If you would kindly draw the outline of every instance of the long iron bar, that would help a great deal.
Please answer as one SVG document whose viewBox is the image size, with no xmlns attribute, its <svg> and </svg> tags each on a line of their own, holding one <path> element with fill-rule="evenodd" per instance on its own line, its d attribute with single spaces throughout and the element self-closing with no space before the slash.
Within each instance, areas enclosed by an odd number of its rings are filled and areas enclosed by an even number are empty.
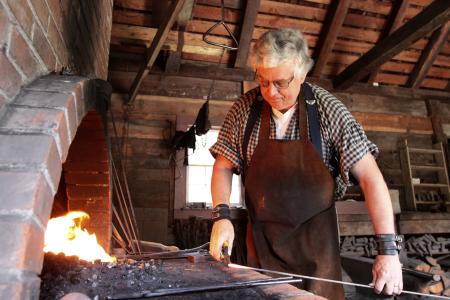
<svg viewBox="0 0 450 300">
<path fill-rule="evenodd" d="M 123 136 L 123 154 L 120 161 L 123 181 L 124 181 L 125 191 L 127 196 L 126 199 L 128 203 L 127 209 L 127 213 L 131 223 L 133 224 L 131 226 L 136 243 L 137 248 L 139 253 L 141 253 L 140 245 L 139 240 L 140 240 L 139 235 L 139 231 L 134 210 L 132 201 L 130 200 L 132 199 L 128 183 L 126 172 L 127 166 L 126 164 L 127 160 L 126 161 L 128 146 L 127 146 L 129 135 L 129 124 L 130 126 L 129 117 L 129 111 L 131 108 L 131 106 L 127 106 L 126 110 L 124 112 L 124 126 L 126 123 L 126 131 L 124 127 Z M 129 214 L 131 210 L 131 215 Z"/>
<path fill-rule="evenodd" d="M 117 168 L 114 162 L 113 161 L 112 165 L 116 180 L 118 188 L 118 195 L 117 193 L 118 198 L 119 206 L 121 214 L 124 219 L 124 221 L 130 237 L 130 246 L 132 247 L 132 251 L 135 252 L 140 252 L 140 248 L 139 250 L 138 245 L 133 242 L 138 240 L 134 230 L 133 229 L 133 223 L 131 218 L 128 212 L 129 208 L 126 201 L 126 196 L 124 190 L 124 188 L 121 183 L 120 180 Z"/>
<path fill-rule="evenodd" d="M 128 294 L 122 294 L 111 296 L 107 296 L 106 299 L 114 300 L 123 299 L 133 299 L 158 297 L 172 295 L 177 295 L 190 293 L 203 292 L 222 290 L 253 287 L 267 285 L 280 284 L 284 284 L 297 282 L 301 282 L 303 280 L 298 278 L 296 279 L 291 276 L 287 276 L 287 277 L 264 279 L 248 281 L 209 285 L 196 287 L 189 287 L 166 289 L 158 289 L 151 291 L 144 291 L 136 293 Z"/>
<path fill-rule="evenodd" d="M 114 223 L 112 223 L 112 236 L 115 240 L 121 247 L 125 252 L 126 250 L 126 242 L 125 242 L 120 234 L 117 229 Z"/>
<path fill-rule="evenodd" d="M 115 188 L 121 214 L 121 215 L 124 219 L 124 223 L 127 234 L 130 238 L 129 243 L 133 252 L 137 251 L 133 242 L 134 238 L 133 231 L 129 228 L 133 226 L 130 219 L 129 218 L 125 212 L 126 210 L 126 203 L 124 199 L 125 195 L 124 195 L 123 191 L 117 171 L 117 169 L 113 160 L 111 160 L 112 164 L 113 178 L 115 182 L 114 187 Z"/>
<path fill-rule="evenodd" d="M 257 268 L 250 267 L 231 263 L 231 264 L 227 265 L 232 268 L 238 268 L 252 270 L 264 273 L 274 274 L 286 276 L 290 276 L 303 279 L 307 279 L 332 283 L 354 286 L 373 289 L 373 286 L 369 285 L 354 283 L 335 280 L 317 277 L 302 275 L 292 273 L 276 271 L 267 269 Z M 450 299 L 450 297 L 435 295 L 416 292 L 404 290 L 403 289 L 402 294 L 407 294 L 423 296 L 431 298 L 444 299 Z"/>
<path fill-rule="evenodd" d="M 135 239 L 136 243 L 137 250 L 140 254 L 141 251 L 138 239 L 139 234 L 136 219 L 131 199 L 131 196 L 125 171 L 124 158 L 122 154 L 122 150 L 120 146 L 116 144 L 118 157 L 122 173 L 122 177 L 125 188 L 121 188 L 122 183 L 120 181 L 117 168 L 116 167 L 117 181 L 119 186 L 122 194 L 124 198 L 123 200 L 125 204 L 126 210 L 122 212 L 125 218 L 129 220 L 131 228 L 131 232 L 130 233 L 132 237 L 131 244 L 132 245 Z M 112 108 L 110 110 L 110 114 L 112 122 L 114 134 L 117 143 L 118 138 L 118 134 L 114 114 Z M 125 144 L 128 133 L 122 132 L 123 136 L 123 142 Z M 111 158 L 113 158 L 112 153 L 112 147 L 110 147 L 110 152 Z M 124 189 L 126 193 L 128 198 L 125 200 L 125 194 L 122 190 Z M 115 160 L 111 159 L 113 164 L 113 168 L 115 168 L 114 161 Z M 125 110 L 124 114 L 128 114 L 128 110 Z M 134 246 L 132 246 L 133 252 L 137 252 L 134 250 Z M 131 216 L 130 214 L 129 210 L 131 210 Z M 112 106 L 110 103 L 110 108 Z M 128 205 L 125 203 L 128 202 Z"/>
<path fill-rule="evenodd" d="M 125 237 L 126 242 L 127 240 L 128 245 L 124 245 L 127 247 L 129 246 L 132 239 L 128 236 L 128 233 L 125 228 L 121 219 L 121 217 L 117 211 L 114 205 L 113 204 L 112 209 L 113 213 L 116 218 Z M 129 252 L 129 249 L 125 248 L 124 249 L 124 250 Z M 116 230 L 118 235 L 119 234 L 120 235 L 118 231 L 117 232 L 117 228 Z M 124 239 L 121 236 L 122 240 Z"/>
<path fill-rule="evenodd" d="M 176 258 L 180 258 L 195 254 L 200 254 L 204 253 L 207 254 L 207 248 L 209 244 L 209 242 L 206 243 L 197 247 L 175 251 L 150 252 L 144 253 L 146 252 L 142 252 L 142 253 L 137 255 L 135 254 L 128 254 L 124 257 L 136 260 L 147 259 L 153 259 Z"/>
</svg>

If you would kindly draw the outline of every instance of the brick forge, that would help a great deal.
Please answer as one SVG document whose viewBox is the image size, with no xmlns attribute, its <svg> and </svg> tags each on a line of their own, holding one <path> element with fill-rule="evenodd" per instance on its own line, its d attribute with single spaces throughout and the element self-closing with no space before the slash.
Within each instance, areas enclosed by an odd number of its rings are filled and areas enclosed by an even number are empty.
<svg viewBox="0 0 450 300">
<path fill-rule="evenodd" d="M 71 210 L 82 209 L 92 216 L 87 227 L 101 233 L 101 244 L 109 246 L 111 226 L 111 215 L 108 162 L 108 153 L 100 116 L 94 112 L 86 113 L 95 101 L 96 93 L 95 81 L 83 77 L 50 75 L 39 78 L 23 89 L 13 101 L 7 104 L 5 112 L 0 118 L 0 235 L 2 254 L 0 258 L 0 299 L 39 299 L 40 281 L 38 276 L 42 270 L 44 234 L 47 223 L 50 217 L 55 196 L 63 173 L 65 189 L 68 197 L 67 208 Z"/>
</svg>

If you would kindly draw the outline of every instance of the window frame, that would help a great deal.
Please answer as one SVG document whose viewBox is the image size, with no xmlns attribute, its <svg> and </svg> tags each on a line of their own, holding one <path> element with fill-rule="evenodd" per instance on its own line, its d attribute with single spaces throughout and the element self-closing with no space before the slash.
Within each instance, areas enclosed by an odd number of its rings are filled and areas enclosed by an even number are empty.
<svg viewBox="0 0 450 300">
<path fill-rule="evenodd" d="M 184 219 L 193 216 L 204 217 L 209 219 L 211 216 L 212 207 L 198 208 L 193 208 L 188 206 L 187 199 L 188 193 L 187 189 L 188 179 L 188 169 L 183 163 L 185 152 L 184 148 L 181 150 L 177 150 L 175 155 L 174 180 L 175 181 L 174 188 L 174 219 Z M 183 120 L 183 118 L 178 118 L 176 129 L 178 131 L 186 131 L 186 129 L 190 127 L 192 120 Z M 244 187 L 240 181 L 241 192 L 240 195 L 241 200 L 240 204 L 235 204 L 231 206 L 233 210 L 236 209 L 242 209 L 244 206 Z M 217 126 L 213 125 L 211 128 L 220 130 L 221 126 Z M 233 174 L 233 177 L 238 175 Z"/>
</svg>

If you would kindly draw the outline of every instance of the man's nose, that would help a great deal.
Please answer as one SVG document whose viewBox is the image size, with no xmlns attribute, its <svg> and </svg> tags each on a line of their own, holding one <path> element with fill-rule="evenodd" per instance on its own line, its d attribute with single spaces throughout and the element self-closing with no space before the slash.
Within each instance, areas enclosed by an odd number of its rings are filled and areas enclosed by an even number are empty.
<svg viewBox="0 0 450 300">
<path fill-rule="evenodd" d="M 269 95 L 274 96 L 272 95 L 277 95 L 279 91 L 278 90 L 272 82 L 270 82 L 268 87 L 267 87 L 269 94 Z"/>
</svg>

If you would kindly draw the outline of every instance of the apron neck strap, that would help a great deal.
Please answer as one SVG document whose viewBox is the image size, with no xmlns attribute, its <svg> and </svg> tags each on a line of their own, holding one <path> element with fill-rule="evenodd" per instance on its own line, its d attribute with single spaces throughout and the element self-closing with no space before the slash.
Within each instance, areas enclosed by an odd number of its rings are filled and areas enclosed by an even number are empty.
<svg viewBox="0 0 450 300">
<path fill-rule="evenodd" d="M 304 139 L 307 140 L 308 138 L 308 121 L 306 113 L 306 102 L 304 101 L 303 88 L 303 84 L 302 87 L 301 91 L 298 96 L 298 109 L 299 119 L 298 117 L 299 123 L 300 139 Z"/>
<path fill-rule="evenodd" d="M 304 111 L 306 105 L 306 109 L 308 117 L 307 117 L 309 128 L 310 137 L 313 144 L 322 159 L 325 157 L 323 157 L 322 144 L 320 130 L 320 124 L 317 103 L 315 96 L 311 87 L 308 83 L 304 82 L 301 89 L 302 100 L 298 101 L 303 104 L 302 105 Z M 300 120 L 305 118 L 302 117 L 306 113 L 303 111 L 301 116 L 302 116 Z"/>
<path fill-rule="evenodd" d="M 261 113 L 261 121 L 258 139 L 259 141 L 265 139 L 269 139 L 270 135 L 270 126 L 271 110 L 271 106 L 265 101 L 264 101 Z"/>
</svg>

